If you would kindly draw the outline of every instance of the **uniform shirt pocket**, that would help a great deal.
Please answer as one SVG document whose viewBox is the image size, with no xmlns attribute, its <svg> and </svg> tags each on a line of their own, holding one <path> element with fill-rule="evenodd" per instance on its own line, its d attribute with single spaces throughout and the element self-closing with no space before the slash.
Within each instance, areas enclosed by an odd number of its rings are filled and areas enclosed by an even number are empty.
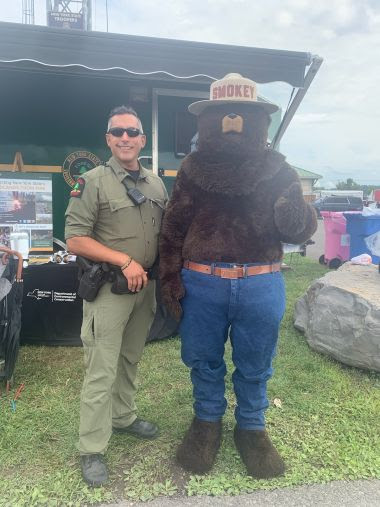
<svg viewBox="0 0 380 507">
<path fill-rule="evenodd" d="M 152 224 L 154 232 L 157 234 L 160 232 L 161 224 L 162 219 L 165 208 L 165 203 L 164 199 L 149 199 L 151 205 L 152 211 Z"/>
<path fill-rule="evenodd" d="M 139 223 L 141 220 L 139 211 L 133 203 L 125 198 L 111 199 L 106 203 L 101 204 L 99 212 L 99 218 L 102 223 L 103 227 L 115 236 L 121 239 L 135 237 L 137 234 L 137 230 Z"/>
</svg>

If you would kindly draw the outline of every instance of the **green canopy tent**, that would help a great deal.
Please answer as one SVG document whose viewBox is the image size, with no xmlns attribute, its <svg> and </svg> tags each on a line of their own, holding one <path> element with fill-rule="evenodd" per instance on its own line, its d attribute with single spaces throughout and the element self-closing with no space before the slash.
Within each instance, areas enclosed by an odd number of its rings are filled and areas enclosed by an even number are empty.
<svg viewBox="0 0 380 507">
<path fill-rule="evenodd" d="M 80 150 L 89 150 L 101 161 L 109 156 L 104 144 L 105 118 L 111 107 L 128 102 L 135 106 L 142 118 L 148 140 L 147 145 L 142 155 L 152 160 L 152 170 L 179 168 L 180 154 L 174 151 L 177 110 L 186 111 L 188 102 L 207 96 L 210 82 L 230 72 L 237 72 L 260 83 L 285 82 L 292 86 L 291 99 L 285 112 L 272 122 L 272 147 L 277 147 L 289 123 L 323 60 L 309 53 L 126 35 L 51 28 L 39 26 L 0 22 L 0 108 L 2 120 L 0 124 L 0 170 L 11 170 L 15 153 L 20 152 L 28 170 L 53 172 L 54 236 L 63 240 L 63 217 L 70 189 L 63 181 L 61 169 L 68 154 Z M 165 184 L 174 178 L 164 178 Z"/>
</svg>

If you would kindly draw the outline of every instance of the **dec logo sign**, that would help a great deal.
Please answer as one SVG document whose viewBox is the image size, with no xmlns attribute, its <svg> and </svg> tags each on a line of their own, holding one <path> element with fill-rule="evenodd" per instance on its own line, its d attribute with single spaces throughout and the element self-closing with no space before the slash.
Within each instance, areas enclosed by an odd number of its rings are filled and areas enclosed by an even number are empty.
<svg viewBox="0 0 380 507">
<path fill-rule="evenodd" d="M 77 151 L 68 155 L 63 164 L 62 169 L 62 173 L 65 181 L 70 187 L 74 188 L 77 178 L 82 175 L 88 171 L 101 164 L 101 160 L 97 156 L 90 152 L 86 151 Z"/>
</svg>

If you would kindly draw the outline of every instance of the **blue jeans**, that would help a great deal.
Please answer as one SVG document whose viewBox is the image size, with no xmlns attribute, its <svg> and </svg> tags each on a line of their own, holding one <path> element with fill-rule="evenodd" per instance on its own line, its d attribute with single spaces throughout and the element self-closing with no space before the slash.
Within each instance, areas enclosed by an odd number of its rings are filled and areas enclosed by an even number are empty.
<svg viewBox="0 0 380 507">
<path fill-rule="evenodd" d="M 186 292 L 185 296 L 182 300 L 183 316 L 180 326 L 180 332 L 182 343 L 182 360 L 191 370 L 191 378 L 193 385 L 194 407 L 195 415 L 202 420 L 214 422 L 221 419 L 226 409 L 225 388 L 224 379 L 226 372 L 224 357 L 225 344 L 229 335 L 232 345 L 232 358 L 235 368 L 232 378 L 237 401 L 235 416 L 238 426 L 243 429 L 264 429 L 265 425 L 264 411 L 268 406 L 266 384 L 272 373 L 272 360 L 275 354 L 280 323 L 285 309 L 285 289 L 281 272 L 263 274 L 237 279 L 226 279 L 182 268 L 182 279 Z M 216 263 L 217 266 L 228 267 L 232 264 Z"/>
</svg>

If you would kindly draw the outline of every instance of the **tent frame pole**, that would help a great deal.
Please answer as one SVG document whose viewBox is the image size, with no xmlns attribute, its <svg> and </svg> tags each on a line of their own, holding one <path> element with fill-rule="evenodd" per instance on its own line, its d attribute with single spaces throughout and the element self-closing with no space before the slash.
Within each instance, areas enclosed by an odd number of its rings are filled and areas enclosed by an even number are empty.
<svg viewBox="0 0 380 507">
<path fill-rule="evenodd" d="M 279 127 L 270 145 L 270 148 L 277 149 L 282 138 L 285 132 L 310 86 L 324 59 L 316 55 L 312 57 L 312 62 L 306 74 L 303 87 L 299 88 L 294 98 L 286 111 Z"/>
</svg>

